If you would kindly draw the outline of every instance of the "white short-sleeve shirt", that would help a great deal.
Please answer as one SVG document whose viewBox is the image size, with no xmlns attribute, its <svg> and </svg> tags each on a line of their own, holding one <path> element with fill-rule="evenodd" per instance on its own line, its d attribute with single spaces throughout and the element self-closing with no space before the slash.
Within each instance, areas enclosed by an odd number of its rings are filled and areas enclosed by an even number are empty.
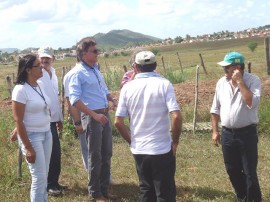
<svg viewBox="0 0 270 202">
<path fill-rule="evenodd" d="M 130 150 L 134 154 L 143 154 L 154 155 L 165 154 L 171 150 L 171 140 L 170 127 L 169 112 L 173 111 L 180 110 L 179 106 L 177 102 L 172 84 L 167 79 L 163 78 L 158 74 L 154 72 L 149 73 L 141 73 L 136 75 L 135 79 L 125 84 L 121 90 L 118 107 L 115 116 L 125 117 L 129 116 L 130 120 L 131 140 Z"/>
<path fill-rule="evenodd" d="M 50 130 L 50 121 L 51 121 L 49 109 L 51 102 L 49 98 L 46 94 L 43 88 L 40 85 L 40 89 L 42 92 L 43 97 L 44 95 L 45 100 L 28 84 L 26 83 L 22 85 L 16 85 L 13 90 L 12 95 L 12 100 L 20 103 L 25 104 L 25 109 L 23 121 L 27 131 L 36 132 L 44 132 Z M 48 106 L 46 106 L 45 101 L 46 101 L 46 102 Z M 39 91 L 38 87 L 37 90 Z"/>
</svg>

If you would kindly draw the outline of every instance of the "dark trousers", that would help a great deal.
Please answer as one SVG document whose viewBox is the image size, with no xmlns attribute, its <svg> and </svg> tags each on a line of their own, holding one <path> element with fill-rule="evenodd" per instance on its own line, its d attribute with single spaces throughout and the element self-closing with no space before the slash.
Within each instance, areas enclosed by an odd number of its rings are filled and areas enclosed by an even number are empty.
<svg viewBox="0 0 270 202">
<path fill-rule="evenodd" d="M 175 157 L 171 150 L 169 153 L 158 155 L 141 155 L 135 154 L 133 155 L 135 160 L 137 171 L 139 178 L 140 194 L 141 202 L 176 202 L 176 191 L 175 182 L 174 178 L 176 165 L 175 161 Z"/>
<path fill-rule="evenodd" d="M 112 134 L 111 121 L 108 113 L 102 113 L 108 117 L 108 122 L 104 125 L 103 125 L 92 118 L 88 117 L 88 121 L 86 134 L 88 143 L 88 170 L 90 181 L 89 179 L 88 188 L 89 193 L 93 198 L 97 198 L 103 196 L 108 198 L 108 190 L 110 178 L 110 171 L 112 152 Z"/>
<path fill-rule="evenodd" d="M 49 168 L 48 179 L 48 189 L 51 188 L 56 188 L 60 185 L 59 184 L 58 182 L 61 170 L 61 151 L 60 142 L 56 125 L 56 122 L 51 122 L 50 127 L 51 125 L 51 131 L 53 139 L 52 144 L 52 150 Z"/>
<path fill-rule="evenodd" d="M 258 139 L 256 126 L 251 126 L 242 130 L 229 130 L 222 127 L 222 148 L 224 161 L 227 172 L 238 199 L 243 200 L 247 202 L 261 202 L 261 193 L 257 175 L 258 149 L 257 147 Z"/>
</svg>

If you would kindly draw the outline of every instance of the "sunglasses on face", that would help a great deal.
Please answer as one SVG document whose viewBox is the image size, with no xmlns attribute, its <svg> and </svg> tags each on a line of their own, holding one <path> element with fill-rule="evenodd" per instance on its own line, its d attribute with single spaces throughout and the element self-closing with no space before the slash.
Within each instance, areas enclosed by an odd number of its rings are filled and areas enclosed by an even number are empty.
<svg viewBox="0 0 270 202">
<path fill-rule="evenodd" d="M 91 51 L 89 50 L 86 52 L 90 52 L 96 54 L 97 54 L 101 51 L 99 49 L 95 49 Z"/>
</svg>

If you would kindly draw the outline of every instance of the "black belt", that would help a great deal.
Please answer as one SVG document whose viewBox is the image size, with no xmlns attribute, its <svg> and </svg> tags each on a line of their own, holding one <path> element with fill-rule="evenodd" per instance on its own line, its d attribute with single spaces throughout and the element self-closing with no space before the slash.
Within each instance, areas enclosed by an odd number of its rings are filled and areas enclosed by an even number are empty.
<svg viewBox="0 0 270 202">
<path fill-rule="evenodd" d="M 245 131 L 249 129 L 253 128 L 257 126 L 257 124 L 250 124 L 250 125 L 240 128 L 228 128 L 224 126 L 222 126 L 222 128 L 228 131 L 233 132 L 238 132 Z"/>
<path fill-rule="evenodd" d="M 94 112 L 99 113 L 105 113 L 109 112 L 109 108 L 102 108 L 104 109 L 99 109 L 93 110 Z"/>
</svg>

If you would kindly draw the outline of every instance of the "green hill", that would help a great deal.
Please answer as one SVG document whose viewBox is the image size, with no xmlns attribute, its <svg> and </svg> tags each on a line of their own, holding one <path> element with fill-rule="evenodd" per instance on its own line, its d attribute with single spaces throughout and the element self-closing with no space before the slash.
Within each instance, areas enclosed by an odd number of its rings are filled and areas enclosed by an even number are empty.
<svg viewBox="0 0 270 202">
<path fill-rule="evenodd" d="M 104 48 L 109 48 L 111 47 L 116 48 L 125 47 L 131 45 L 138 45 L 144 43 L 152 43 L 156 41 L 163 40 L 158 38 L 150 36 L 124 29 L 125 30 L 113 30 L 105 34 L 104 33 L 100 33 L 96 34 L 93 36 L 96 40 L 98 44 L 99 47 Z"/>
</svg>

